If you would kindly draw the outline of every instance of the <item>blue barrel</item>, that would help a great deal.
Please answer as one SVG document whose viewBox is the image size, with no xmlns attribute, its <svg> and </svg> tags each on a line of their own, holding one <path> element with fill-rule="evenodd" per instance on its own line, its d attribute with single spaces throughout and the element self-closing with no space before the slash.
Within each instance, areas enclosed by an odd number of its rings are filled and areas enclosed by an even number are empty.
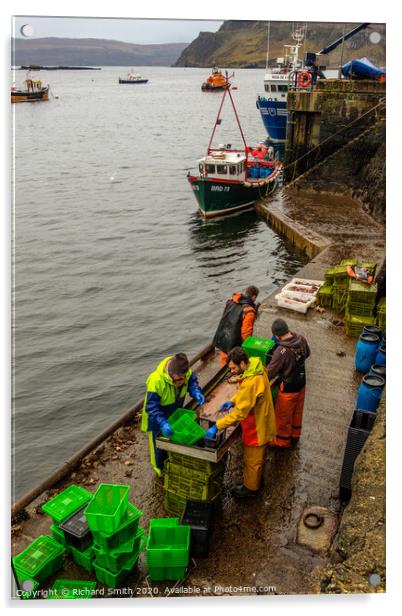
<svg viewBox="0 0 402 616">
<path fill-rule="evenodd" d="M 362 334 L 363 333 L 372 334 L 377 335 L 381 340 L 382 335 L 382 331 L 378 326 L 372 325 L 366 325 L 368 326 L 364 326 Z"/>
<path fill-rule="evenodd" d="M 369 375 L 374 375 L 379 376 L 385 379 L 386 381 L 386 366 L 382 364 L 375 364 L 370 367 Z"/>
<path fill-rule="evenodd" d="M 358 390 L 356 404 L 356 408 L 359 409 L 374 412 L 377 410 L 380 400 L 385 383 L 385 379 L 379 376 L 366 374 L 363 378 Z"/>
<path fill-rule="evenodd" d="M 360 337 L 356 346 L 355 359 L 355 364 L 356 370 L 364 373 L 368 372 L 371 366 L 375 363 L 382 363 L 376 361 L 376 356 L 380 341 L 379 335 L 363 332 Z"/>
<path fill-rule="evenodd" d="M 375 364 L 384 365 L 385 367 L 386 363 L 386 347 L 385 343 L 382 343 L 379 348 L 376 354 L 375 360 Z"/>
</svg>

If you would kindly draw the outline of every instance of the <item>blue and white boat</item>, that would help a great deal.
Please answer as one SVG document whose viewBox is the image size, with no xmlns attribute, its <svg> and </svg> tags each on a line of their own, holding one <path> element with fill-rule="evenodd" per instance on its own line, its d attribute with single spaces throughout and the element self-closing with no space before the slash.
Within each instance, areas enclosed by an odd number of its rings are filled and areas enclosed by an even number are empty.
<svg viewBox="0 0 402 616">
<path fill-rule="evenodd" d="M 260 112 L 266 130 L 269 138 L 273 143 L 280 143 L 286 141 L 287 113 L 287 95 L 296 71 L 303 69 L 303 61 L 299 59 L 299 50 L 305 37 L 305 27 L 296 27 L 292 33 L 293 44 L 284 46 L 284 57 L 277 59 L 277 63 L 275 67 L 269 68 L 269 30 L 268 35 L 267 62 L 264 83 L 265 96 L 258 96 L 256 105 Z"/>
</svg>

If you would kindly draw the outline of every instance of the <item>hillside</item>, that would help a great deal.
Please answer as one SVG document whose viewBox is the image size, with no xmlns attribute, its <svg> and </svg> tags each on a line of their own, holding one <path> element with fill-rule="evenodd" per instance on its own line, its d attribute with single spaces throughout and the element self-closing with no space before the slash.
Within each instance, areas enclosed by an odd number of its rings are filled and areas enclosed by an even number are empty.
<svg viewBox="0 0 402 616">
<path fill-rule="evenodd" d="M 12 65 L 17 66 L 35 64 L 40 65 L 107 66 L 172 66 L 188 43 L 178 43 L 143 45 L 133 44 L 110 40 L 96 39 L 51 38 L 31 39 L 23 39 L 17 38 L 12 40 Z"/>
<path fill-rule="evenodd" d="M 174 66 L 207 67 L 216 65 L 222 67 L 241 67 L 245 68 L 262 67 L 266 66 L 267 40 L 267 22 L 255 21 L 226 21 L 216 33 L 202 32 L 190 45 L 185 48 Z M 350 40 L 345 42 L 342 63 L 354 58 L 366 56 L 381 66 L 385 66 L 385 24 L 373 24 Z M 344 23 L 337 23 L 308 22 L 305 46 L 305 50 L 317 52 L 343 35 Z M 270 63 L 274 63 L 275 58 L 283 55 L 283 45 L 292 43 L 291 34 L 292 22 L 271 22 L 270 43 Z M 341 45 L 322 61 L 329 67 L 338 66 L 341 60 Z M 369 42 L 369 34 L 374 31 L 379 32 L 382 40 L 377 44 Z M 345 33 L 359 24 L 345 24 Z"/>
</svg>

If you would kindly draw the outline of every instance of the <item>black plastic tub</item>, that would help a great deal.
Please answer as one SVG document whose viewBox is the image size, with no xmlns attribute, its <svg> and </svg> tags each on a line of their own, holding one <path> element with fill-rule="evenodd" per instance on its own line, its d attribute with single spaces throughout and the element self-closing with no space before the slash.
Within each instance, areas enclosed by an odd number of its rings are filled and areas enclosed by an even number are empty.
<svg viewBox="0 0 402 616">
<path fill-rule="evenodd" d="M 206 558 L 209 554 L 209 550 L 210 536 L 212 531 L 212 527 L 214 507 L 214 503 L 209 501 L 188 500 L 181 518 L 181 524 L 191 526 L 190 543 L 190 555 L 196 558 Z"/>
<path fill-rule="evenodd" d="M 343 462 L 340 480 L 340 498 L 344 501 L 349 501 L 352 493 L 352 478 L 355 461 L 362 449 L 369 434 L 369 430 L 359 428 L 351 426 L 350 425 L 348 433 Z"/>
<path fill-rule="evenodd" d="M 71 546 L 80 551 L 85 551 L 93 542 L 93 536 L 89 528 L 87 520 L 84 514 L 87 504 L 84 505 L 84 506 L 62 523 L 59 525 L 59 529 L 63 530 L 65 535 L 67 545 Z"/>
</svg>

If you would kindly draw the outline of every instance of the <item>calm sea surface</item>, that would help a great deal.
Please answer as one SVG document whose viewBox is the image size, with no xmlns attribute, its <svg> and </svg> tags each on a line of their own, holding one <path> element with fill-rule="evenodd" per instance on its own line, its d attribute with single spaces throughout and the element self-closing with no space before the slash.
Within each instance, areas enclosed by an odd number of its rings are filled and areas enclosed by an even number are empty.
<svg viewBox="0 0 402 616">
<path fill-rule="evenodd" d="M 302 264 L 298 257 L 254 212 L 206 223 L 198 216 L 195 199 L 186 178 L 187 171 L 195 169 L 197 159 L 204 155 L 222 95 L 201 92 L 200 85 L 209 73 L 204 69 L 166 68 L 138 68 L 150 81 L 145 85 L 118 85 L 118 75 L 125 75 L 128 68 L 112 68 L 95 71 L 54 71 L 36 73 L 45 83 L 49 82 L 54 96 L 48 103 L 13 105 L 15 132 L 15 196 L 13 242 L 14 321 L 13 326 L 13 475 L 14 498 L 35 485 L 142 396 L 146 377 L 163 357 L 182 350 L 191 356 L 211 340 L 226 298 L 250 284 L 258 285 L 263 298 L 279 283 L 288 279 Z M 239 70 L 234 73 L 238 90 L 233 92 L 246 139 L 252 145 L 267 138 L 254 100 L 262 90 L 264 70 Z M 227 105 L 216 143 L 242 144 L 230 109 Z M 18 86 L 26 76 L 23 71 L 14 73 Z"/>
</svg>

